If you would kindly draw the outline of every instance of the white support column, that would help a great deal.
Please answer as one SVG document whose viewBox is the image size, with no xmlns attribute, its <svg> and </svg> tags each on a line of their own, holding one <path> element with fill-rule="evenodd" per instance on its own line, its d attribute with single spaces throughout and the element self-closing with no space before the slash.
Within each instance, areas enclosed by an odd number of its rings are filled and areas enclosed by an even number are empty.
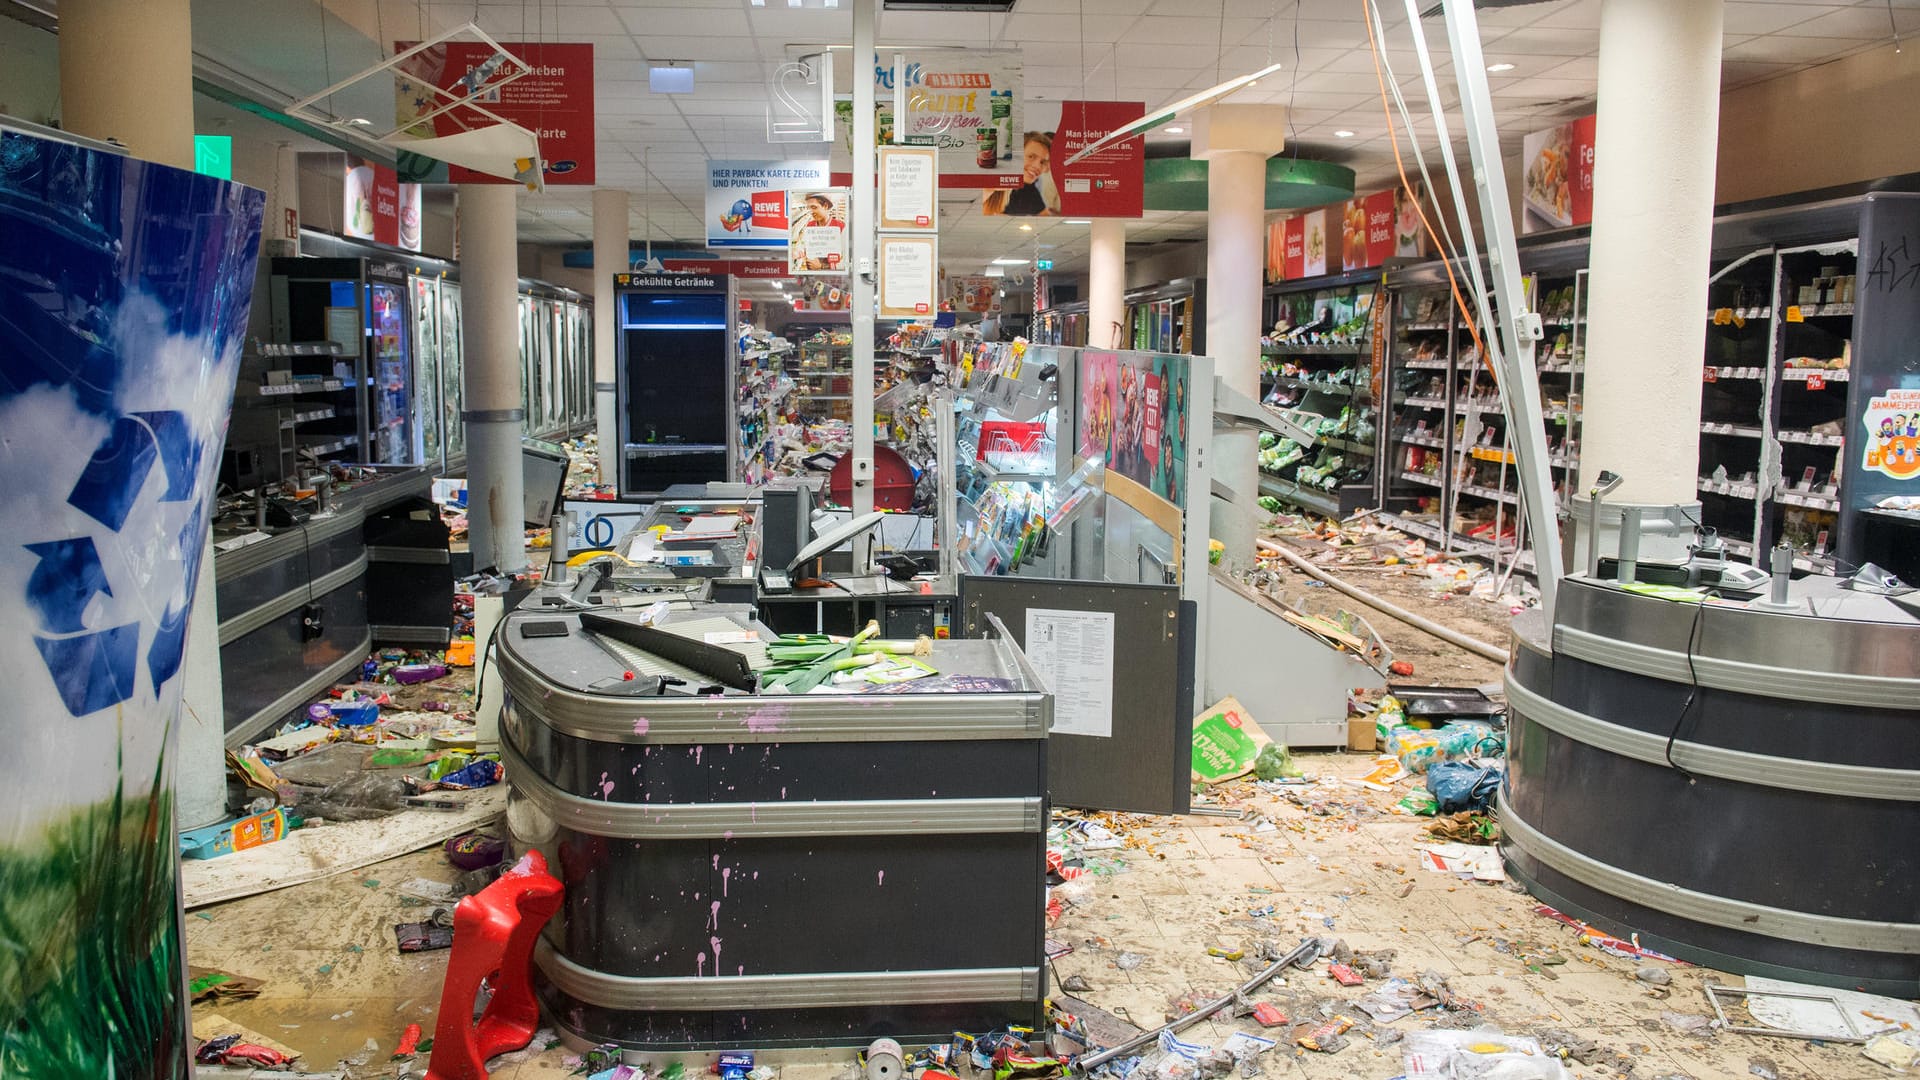
<svg viewBox="0 0 1920 1080">
<path fill-rule="evenodd" d="M 875 293 L 876 164 L 873 62 L 875 57 L 875 0 L 854 0 L 852 66 L 852 185 L 848 221 L 853 269 L 850 279 L 852 354 L 852 511 L 855 518 L 874 510 L 874 417 Z M 853 571 L 858 576 L 872 568 L 872 532 L 865 533 L 853 542 Z"/>
<path fill-rule="evenodd" d="M 1588 338 L 1579 490 L 1588 491 L 1602 469 L 1625 478 L 1606 505 L 1696 505 L 1700 402 L 1697 387 L 1704 346 L 1716 153 L 1718 118 L 1723 0 L 1604 0 L 1601 16 Z M 1650 535 L 1642 554 L 1681 550 L 1686 536 L 1662 543 Z M 1586 513 L 1575 515 L 1584 530 Z"/>
<path fill-rule="evenodd" d="M 192 43 L 189 0 L 72 0 L 59 6 L 59 37 L 62 122 L 65 129 L 97 139 L 114 139 L 127 147 L 132 156 L 190 170 L 194 167 L 194 126 L 192 106 Z"/>
<path fill-rule="evenodd" d="M 524 528 L 524 488 L 521 443 L 525 413 L 521 393 L 517 310 L 516 185 L 474 184 L 459 187 L 465 414 L 468 450 L 469 540 L 475 567 L 517 571 L 527 567 Z"/>
<path fill-rule="evenodd" d="M 1123 343 L 1125 275 L 1125 220 L 1112 218 L 1094 218 L 1090 227 L 1089 301 L 1088 316 L 1088 346 L 1096 348 L 1118 348 Z"/>
<path fill-rule="evenodd" d="M 1206 353 L 1215 359 L 1215 371 L 1228 388 L 1257 399 L 1260 394 L 1260 339 L 1264 297 L 1266 159 L 1283 148 L 1286 115 L 1283 107 L 1267 105 L 1214 105 L 1195 116 L 1192 157 L 1208 161 L 1208 240 L 1206 300 Z M 1213 481 L 1233 492 L 1233 503 L 1210 499 L 1212 536 L 1224 544 L 1228 564 L 1249 565 L 1254 557 L 1254 514 L 1258 492 L 1257 435 L 1249 428 L 1217 431 L 1214 440 Z M 1211 423 L 1211 418 L 1194 418 L 1196 423 Z"/>
<path fill-rule="evenodd" d="M 595 189 L 593 199 L 594 392 L 600 480 L 602 484 L 616 484 L 621 456 L 616 412 L 617 404 L 616 336 L 618 320 L 613 275 L 630 269 L 629 192 L 616 189 Z"/>
<path fill-rule="evenodd" d="M 299 182 L 298 151 L 289 143 L 282 142 L 276 147 L 273 183 L 269 191 L 263 224 L 263 257 L 297 257 L 299 253 Z"/>
</svg>

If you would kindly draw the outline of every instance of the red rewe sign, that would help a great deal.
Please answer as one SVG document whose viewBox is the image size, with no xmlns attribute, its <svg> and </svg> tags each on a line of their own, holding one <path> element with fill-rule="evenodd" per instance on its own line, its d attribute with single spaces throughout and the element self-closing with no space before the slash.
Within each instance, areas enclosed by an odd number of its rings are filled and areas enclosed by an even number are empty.
<svg viewBox="0 0 1920 1080">
<path fill-rule="evenodd" d="M 591 44 L 502 42 L 502 48 L 532 68 L 529 73 L 491 91 L 483 89 L 474 101 L 493 113 L 536 134 L 547 184 L 592 186 L 595 182 L 594 48 Z M 462 82 L 493 59 L 495 49 L 482 42 L 454 41 L 433 47 L 402 63 L 396 78 L 397 118 L 402 127 L 445 101 L 411 83 L 416 79 L 463 96 Z M 456 108 L 429 121 L 432 135 L 447 136 L 493 123 L 469 109 Z M 513 183 L 509 180 L 449 165 L 447 181 L 453 183 Z M 396 53 L 412 47 L 414 42 L 395 42 Z"/>
<path fill-rule="evenodd" d="M 752 213 L 751 222 L 754 227 L 781 230 L 785 230 L 789 225 L 786 202 L 786 193 L 782 191 L 755 192 L 749 199 Z"/>
</svg>

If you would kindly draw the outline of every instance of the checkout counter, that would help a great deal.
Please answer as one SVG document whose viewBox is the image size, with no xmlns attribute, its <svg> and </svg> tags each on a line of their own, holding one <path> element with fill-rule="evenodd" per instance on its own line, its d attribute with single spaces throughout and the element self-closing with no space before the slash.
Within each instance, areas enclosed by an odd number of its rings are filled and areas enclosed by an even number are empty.
<svg viewBox="0 0 1920 1080">
<path fill-rule="evenodd" d="M 863 1045 L 882 1035 L 910 1043 L 1043 1021 L 1049 692 L 1002 627 L 990 639 L 936 641 L 926 662 L 944 676 L 841 694 L 778 694 L 738 675 L 764 667 L 765 644 L 741 643 L 742 630 L 772 635 L 750 606 L 673 599 L 642 629 L 635 604 L 654 609 L 661 601 L 588 580 L 595 603 L 548 584 L 501 622 L 493 651 L 503 684 L 502 753 L 509 779 L 508 828 L 517 850 L 540 849 L 566 886 L 564 906 L 546 927 L 533 955 L 542 1012 L 577 1046 L 611 1043 L 636 1051 Z M 647 631 L 678 643 L 666 650 Z M 955 888 L 961 875 L 981 888 Z"/>
<path fill-rule="evenodd" d="M 1786 596 L 1688 602 L 1581 573 L 1560 582 L 1555 626 L 1535 612 L 1516 617 L 1506 687 L 1510 712 L 1509 775 L 1498 808 L 1508 866 L 1531 893 L 1555 907 L 1659 951 L 1722 970 L 1908 997 L 1920 992 L 1920 749 L 1920 591 L 1893 596 L 1849 589 L 1827 576 L 1780 582 Z"/>
<path fill-rule="evenodd" d="M 418 581 L 437 572 L 452 592 L 443 526 L 437 548 L 408 527 L 416 507 L 429 506 L 430 472 L 421 467 L 355 467 L 360 480 L 330 491 L 323 511 L 317 497 L 256 508 L 249 500 L 231 501 L 214 525 L 216 598 L 223 686 L 225 739 L 229 746 L 244 744 L 281 721 L 331 685 L 344 680 L 365 661 L 376 639 L 397 640 L 391 631 L 376 635 L 369 617 L 370 592 L 390 596 L 400 583 L 380 580 L 386 574 Z M 449 594 L 438 642 L 444 646 L 452 623 Z M 405 540 L 394 535 L 403 531 L 417 534 Z M 409 640 L 426 643 L 417 632 Z"/>
</svg>

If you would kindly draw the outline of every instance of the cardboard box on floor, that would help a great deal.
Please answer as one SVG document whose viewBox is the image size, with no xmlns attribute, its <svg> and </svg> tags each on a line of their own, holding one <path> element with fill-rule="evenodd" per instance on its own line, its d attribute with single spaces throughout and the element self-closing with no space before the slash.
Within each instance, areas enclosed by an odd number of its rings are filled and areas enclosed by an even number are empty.
<svg viewBox="0 0 1920 1080">
<path fill-rule="evenodd" d="M 1273 742 L 1234 697 L 1229 696 L 1211 706 L 1193 720 L 1191 772 L 1194 781 L 1211 785 L 1246 775 L 1252 771 L 1259 751 Z"/>
</svg>

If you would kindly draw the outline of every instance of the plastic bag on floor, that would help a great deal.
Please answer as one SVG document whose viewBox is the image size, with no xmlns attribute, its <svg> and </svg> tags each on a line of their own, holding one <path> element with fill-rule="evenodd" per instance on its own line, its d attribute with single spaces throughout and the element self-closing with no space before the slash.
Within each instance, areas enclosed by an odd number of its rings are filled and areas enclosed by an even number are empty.
<svg viewBox="0 0 1920 1080">
<path fill-rule="evenodd" d="M 339 781 L 317 792 L 303 793 L 296 806 L 303 818 L 318 818 L 336 822 L 368 820 L 386 816 L 403 808 L 407 790 L 404 779 L 396 774 L 376 771 L 364 773 Z"/>
<path fill-rule="evenodd" d="M 1441 1080 L 1571 1080 L 1571 1075 L 1559 1059 L 1547 1053 L 1535 1039 L 1504 1035 L 1494 1028 L 1481 1028 L 1469 1031 L 1427 1030 L 1409 1032 L 1404 1040 L 1403 1065 L 1407 1080 L 1430 1078 Z"/>
<path fill-rule="evenodd" d="M 1485 810 L 1490 806 L 1502 782 L 1503 770 L 1499 765 L 1482 768 L 1458 762 L 1440 762 L 1431 766 L 1427 772 L 1426 788 L 1434 797 L 1439 814 L 1446 815 L 1475 810 Z"/>
</svg>

